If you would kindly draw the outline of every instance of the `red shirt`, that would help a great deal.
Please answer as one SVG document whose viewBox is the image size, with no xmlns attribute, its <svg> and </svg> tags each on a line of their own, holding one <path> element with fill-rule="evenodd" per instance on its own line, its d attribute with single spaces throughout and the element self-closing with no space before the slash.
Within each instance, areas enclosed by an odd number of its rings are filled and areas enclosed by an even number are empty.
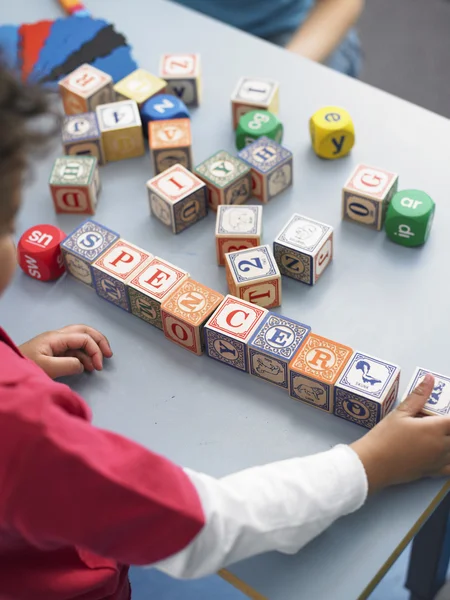
<svg viewBox="0 0 450 600">
<path fill-rule="evenodd" d="M 151 564 L 180 551 L 194 538 L 204 525 L 204 514 L 195 488 L 183 470 L 167 460 L 120 436 L 97 428 L 90 424 L 90 410 L 80 397 L 63 384 L 54 382 L 36 365 L 24 357 L 0 328 L 0 600 L 129 600 L 128 564 Z"/>
</svg>

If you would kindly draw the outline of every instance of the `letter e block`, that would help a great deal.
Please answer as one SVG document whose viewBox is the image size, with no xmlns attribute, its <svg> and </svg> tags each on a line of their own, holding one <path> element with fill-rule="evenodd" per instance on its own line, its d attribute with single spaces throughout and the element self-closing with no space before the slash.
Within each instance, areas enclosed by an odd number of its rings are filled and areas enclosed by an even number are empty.
<svg viewBox="0 0 450 600">
<path fill-rule="evenodd" d="M 151 121 L 148 126 L 149 136 L 149 143 L 152 162 L 155 175 L 160 173 L 166 170 L 175 164 L 180 164 L 190 171 L 192 168 L 192 157 L 191 144 L 192 146 L 190 119 L 186 118 L 178 119 Z"/>
<path fill-rule="evenodd" d="M 197 54 L 166 54 L 161 57 L 160 72 L 160 77 L 167 82 L 167 92 L 176 96 L 182 100 L 188 106 L 199 106 L 201 98 L 201 79 L 200 56 Z"/>
<path fill-rule="evenodd" d="M 279 108 L 279 84 L 273 80 L 250 78 L 252 77 L 242 77 L 239 81 L 231 97 L 232 109 L 232 118 L 234 130 L 237 128 L 240 118 L 247 113 L 256 109 L 263 109 L 277 115 Z"/>
<path fill-rule="evenodd" d="M 59 82 L 59 88 L 63 103 L 65 114 L 70 115 L 94 111 L 98 105 L 115 101 L 112 77 L 108 74 L 88 64 L 84 64 L 73 71 Z"/>
<path fill-rule="evenodd" d="M 248 206 L 218 205 L 215 234 L 216 240 L 217 261 L 220 266 L 225 266 L 225 254 L 261 245 L 262 231 L 262 207 L 253 205 Z"/>
<path fill-rule="evenodd" d="M 115 161 L 142 156 L 145 152 L 144 140 L 141 120 L 136 102 L 132 100 L 127 100 L 98 106 L 96 112 L 101 133 L 106 162 Z"/>
<path fill-rule="evenodd" d="M 65 156 L 56 159 L 50 176 L 49 185 L 55 208 L 56 213 L 91 214 L 95 214 L 98 196 L 100 189 L 100 181 L 98 167 L 97 158 L 93 156 Z"/>
</svg>

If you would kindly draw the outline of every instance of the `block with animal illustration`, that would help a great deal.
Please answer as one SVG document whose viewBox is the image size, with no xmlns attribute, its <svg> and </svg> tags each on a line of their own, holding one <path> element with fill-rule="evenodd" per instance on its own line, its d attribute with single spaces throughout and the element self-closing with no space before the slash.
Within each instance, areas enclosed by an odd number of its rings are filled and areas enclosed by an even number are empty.
<svg viewBox="0 0 450 600">
<path fill-rule="evenodd" d="M 275 239 L 273 246 L 274 257 L 279 267 L 281 274 L 297 280 L 308 285 L 315 285 L 333 258 L 333 227 L 299 214 L 294 214 Z"/>
<path fill-rule="evenodd" d="M 95 112 L 90 112 L 77 115 L 69 115 L 64 118 L 62 129 L 62 142 L 65 155 L 90 155 L 96 157 L 99 165 L 104 165 L 104 154 L 101 134 Z"/>
<path fill-rule="evenodd" d="M 144 69 L 139 68 L 129 74 L 114 85 L 114 89 L 116 96 L 116 101 L 129 100 L 134 100 L 140 107 L 153 96 L 162 92 L 166 88 L 167 84 L 164 80 L 150 73 Z"/>
<path fill-rule="evenodd" d="M 240 118 L 247 113 L 256 109 L 261 109 L 269 111 L 275 115 L 278 115 L 279 105 L 279 85 L 276 81 L 265 79 L 249 77 L 241 77 L 238 82 L 231 98 L 232 108 L 232 118 L 234 130 L 237 128 Z"/>
<path fill-rule="evenodd" d="M 59 81 L 59 90 L 62 98 L 64 109 L 66 115 L 72 115 L 94 111 L 98 105 L 107 103 L 114 102 L 115 96 L 112 77 L 108 74 L 96 68 L 89 64 L 83 64 L 64 78 Z"/>
<path fill-rule="evenodd" d="M 288 366 L 291 360 L 305 341 L 311 329 L 309 326 L 286 317 L 269 312 L 257 329 L 248 343 L 248 350 L 249 370 L 250 374 L 288 390 Z"/>
<path fill-rule="evenodd" d="M 199 106 L 201 99 L 201 77 L 200 56 L 197 54 L 164 54 L 161 59 L 160 70 L 160 77 L 167 82 L 167 92 L 176 96 L 182 100 L 188 106 Z"/>
<path fill-rule="evenodd" d="M 406 399 L 423 380 L 426 374 L 431 374 L 435 380 L 433 389 L 431 394 L 422 411 L 423 414 L 431 416 L 450 416 L 450 377 L 445 376 L 423 368 L 417 367 L 407 387 L 402 402 Z"/>
<path fill-rule="evenodd" d="M 51 193 L 56 213 L 86 214 L 93 215 L 95 212 L 101 187 L 98 166 L 97 158 L 93 156 L 63 156 L 56 159 L 50 176 L 49 183 Z"/>
<path fill-rule="evenodd" d="M 339 377 L 334 389 L 334 414 L 340 417 L 369 429 L 374 427 L 392 408 L 397 398 L 400 376 L 400 368 L 396 365 L 361 352 L 355 351 Z"/>
<path fill-rule="evenodd" d="M 176 164 L 180 164 L 188 170 L 192 170 L 192 153 L 191 146 L 192 144 L 190 118 L 177 119 L 150 121 L 148 125 L 149 139 L 149 144 L 153 169 L 155 175 L 164 171 Z"/>
<path fill-rule="evenodd" d="M 216 245 L 217 261 L 220 266 L 225 266 L 225 254 L 227 253 L 254 247 L 261 245 L 262 231 L 262 207 L 252 205 L 248 206 L 220 205 L 217 211 L 215 235 L 216 239 Z"/>
<path fill-rule="evenodd" d="M 145 154 L 144 140 L 141 121 L 137 104 L 134 100 L 126 100 L 97 106 L 96 113 L 101 133 L 105 158 L 107 162 L 139 157 Z"/>
</svg>

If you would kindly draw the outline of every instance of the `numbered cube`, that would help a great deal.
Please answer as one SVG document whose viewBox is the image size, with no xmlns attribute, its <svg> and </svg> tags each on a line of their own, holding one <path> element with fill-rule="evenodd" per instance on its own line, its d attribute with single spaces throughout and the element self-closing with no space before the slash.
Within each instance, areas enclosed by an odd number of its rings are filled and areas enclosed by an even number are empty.
<svg viewBox="0 0 450 600">
<path fill-rule="evenodd" d="M 236 133 L 236 146 L 238 150 L 242 150 L 246 146 L 253 143 L 256 140 L 262 137 L 266 137 L 272 139 L 280 145 L 283 135 L 283 127 L 278 118 L 273 114 L 267 111 L 259 110 L 255 110 L 247 113 L 240 118 Z"/>
<path fill-rule="evenodd" d="M 175 96 L 170 94 L 157 94 L 145 102 L 140 111 L 144 133 L 148 130 L 148 122 L 153 121 L 179 119 L 189 119 L 190 115 L 188 110 L 182 100 Z"/>
<path fill-rule="evenodd" d="M 278 114 L 279 106 L 279 84 L 275 81 L 264 79 L 258 79 L 247 77 L 242 77 L 239 81 L 231 98 L 232 106 L 232 112 L 233 128 L 236 129 L 240 119 L 246 113 L 256 109 L 260 109 L 269 111 L 273 114 Z"/>
<path fill-rule="evenodd" d="M 209 206 L 215 211 L 220 204 L 242 204 L 251 197 L 251 179 L 250 168 L 241 160 L 224 151 L 219 151 L 196 167 L 194 171 L 198 177 L 204 181 L 208 190 Z"/>
<path fill-rule="evenodd" d="M 272 308 L 281 305 L 281 276 L 276 262 L 268 245 L 264 245 L 225 254 L 225 264 L 227 281 L 229 290 L 232 295 L 265 308 Z"/>
<path fill-rule="evenodd" d="M 450 416 L 450 378 L 432 371 L 417 367 L 407 387 L 402 402 L 406 399 L 423 380 L 426 374 L 431 374 L 435 379 L 434 387 L 431 394 L 422 411 L 423 414 L 430 416 Z"/>
<path fill-rule="evenodd" d="M 227 295 L 218 309 L 211 317 L 204 327 L 206 354 L 211 358 L 245 372 L 249 372 L 248 351 L 247 345 L 254 332 L 267 314 L 267 310 L 233 296 Z"/>
<path fill-rule="evenodd" d="M 50 177 L 49 183 L 56 213 L 95 214 L 96 207 L 100 190 L 100 182 L 97 159 L 92 156 L 68 156 L 56 158 Z"/>
<path fill-rule="evenodd" d="M 265 203 L 292 185 L 293 181 L 292 153 L 270 138 L 263 136 L 239 152 L 238 157 L 251 167 L 252 183 L 252 196 Z"/>
<path fill-rule="evenodd" d="M 332 413 L 334 405 L 334 388 L 339 376 L 352 355 L 352 349 L 346 346 L 315 334 L 310 333 L 304 343 L 288 365 L 289 385 L 289 394 L 294 399 L 303 402 L 326 412 Z"/>
<path fill-rule="evenodd" d="M 176 164 L 180 164 L 188 170 L 192 170 L 192 152 L 191 147 L 192 143 L 190 119 L 180 119 L 151 121 L 149 124 L 149 142 L 152 164 L 155 175 L 161 173 Z"/>
<path fill-rule="evenodd" d="M 198 356 L 204 353 L 204 335 L 203 330 L 205 324 L 223 300 L 223 295 L 189 278 L 182 283 L 167 299 L 162 302 L 161 311 L 164 335 L 171 341 L 192 352 Z"/>
<path fill-rule="evenodd" d="M 315 152 L 319 157 L 327 159 L 333 159 L 340 158 L 347 155 L 353 147 L 355 139 L 355 135 L 353 122 L 348 112 L 344 109 L 334 106 L 327 106 L 317 111 L 310 119 L 309 125 L 312 145 Z"/>
<path fill-rule="evenodd" d="M 225 254 L 227 253 L 254 247 L 261 245 L 262 229 L 262 207 L 256 206 L 234 206 L 220 205 L 217 212 L 215 236 L 216 236 L 216 248 L 218 265 L 225 266 Z"/>
<path fill-rule="evenodd" d="M 172 230 L 174 234 L 179 233 L 200 220 L 206 216 L 208 211 L 206 186 L 201 180 L 181 165 L 177 164 L 149 180 L 147 184 L 151 214 Z"/>
<path fill-rule="evenodd" d="M 71 115 L 93 111 L 99 105 L 115 101 L 112 77 L 108 74 L 88 64 L 84 64 L 76 69 L 71 73 L 59 82 L 59 88 L 63 103 L 65 114 Z"/>
<path fill-rule="evenodd" d="M 334 395 L 334 414 L 337 416 L 367 428 L 373 428 L 392 408 L 397 397 L 400 377 L 400 370 L 398 366 L 359 352 L 355 352 L 344 369 L 335 386 Z"/>
<path fill-rule="evenodd" d="M 309 326 L 276 314 L 268 313 L 253 335 L 248 344 L 249 370 L 250 374 L 288 390 L 288 365 L 306 339 L 311 329 Z"/>
<path fill-rule="evenodd" d="M 140 116 L 136 102 L 132 100 L 127 100 L 98 106 L 96 110 L 101 133 L 106 162 L 115 161 L 142 156 L 145 152 L 144 141 Z"/>
<path fill-rule="evenodd" d="M 343 188 L 342 201 L 342 219 L 356 222 L 377 230 L 382 230 L 388 206 L 398 186 L 398 174 L 359 163 Z"/>
<path fill-rule="evenodd" d="M 198 54 L 166 54 L 161 57 L 160 75 L 167 83 L 167 92 L 176 96 L 182 100 L 188 106 L 199 106 L 201 98 L 201 80 L 200 57 Z"/>
<path fill-rule="evenodd" d="M 104 155 L 101 135 L 96 115 L 94 112 L 66 116 L 63 122 L 62 133 L 62 140 L 64 151 L 66 155 L 90 155 L 96 157 L 99 165 L 104 165 Z"/>
<path fill-rule="evenodd" d="M 332 259 L 333 255 L 333 227 L 299 214 L 294 214 L 275 239 L 273 246 L 274 256 L 280 270 L 281 274 L 297 280 L 308 285 L 315 285 Z"/>
<path fill-rule="evenodd" d="M 385 226 L 387 236 L 393 241 L 399 244 L 410 247 L 422 245 L 426 242 L 430 234 L 435 212 L 435 204 L 431 197 L 422 191 L 416 190 L 404 190 L 396 193 L 393 197 L 389 205 L 387 212 Z"/>
<path fill-rule="evenodd" d="M 60 229 L 52 225 L 46 224 L 40 224 L 32 227 L 25 231 L 18 243 L 17 248 L 18 264 L 25 273 L 31 277 L 43 281 L 49 281 L 58 279 L 65 272 L 64 262 L 60 246 L 61 243 L 66 237 L 65 233 Z"/>
<path fill-rule="evenodd" d="M 92 268 L 93 263 L 120 238 L 119 234 L 92 220 L 86 220 L 66 237 L 66 238 L 61 244 L 61 250 L 64 260 L 67 272 L 72 276 L 89 286 L 94 287 Z"/>
<path fill-rule="evenodd" d="M 135 272 L 133 277 L 128 284 L 128 292 L 132 314 L 162 330 L 161 305 L 164 300 L 184 281 L 188 278 L 189 274 L 185 271 L 155 256 L 152 260 L 141 269 Z"/>
<path fill-rule="evenodd" d="M 114 85 L 114 89 L 117 101 L 132 100 L 136 102 L 140 107 L 153 96 L 159 93 L 165 89 L 167 84 L 166 81 L 155 76 L 143 69 L 139 68 L 129 74 Z"/>
</svg>

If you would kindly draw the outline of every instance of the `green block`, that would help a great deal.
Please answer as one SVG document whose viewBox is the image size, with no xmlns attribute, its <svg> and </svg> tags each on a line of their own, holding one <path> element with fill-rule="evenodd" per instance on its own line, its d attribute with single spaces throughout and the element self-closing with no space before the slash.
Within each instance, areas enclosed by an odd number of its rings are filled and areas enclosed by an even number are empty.
<svg viewBox="0 0 450 600">
<path fill-rule="evenodd" d="M 195 168 L 194 173 L 198 175 L 204 180 L 219 188 L 224 188 L 237 179 L 249 173 L 250 169 L 248 165 L 238 158 L 223 150 L 221 150 L 201 163 Z"/>
<path fill-rule="evenodd" d="M 269 111 L 263 110 L 254 110 L 247 113 L 240 118 L 236 133 L 236 145 L 239 151 L 264 135 L 280 144 L 283 136 L 283 125 L 277 117 Z"/>
<path fill-rule="evenodd" d="M 387 235 L 391 240 L 399 244 L 410 247 L 422 245 L 426 242 L 429 236 L 435 212 L 435 202 L 425 192 L 418 190 L 404 190 L 398 192 L 393 196 L 386 215 L 385 227 Z"/>
</svg>

